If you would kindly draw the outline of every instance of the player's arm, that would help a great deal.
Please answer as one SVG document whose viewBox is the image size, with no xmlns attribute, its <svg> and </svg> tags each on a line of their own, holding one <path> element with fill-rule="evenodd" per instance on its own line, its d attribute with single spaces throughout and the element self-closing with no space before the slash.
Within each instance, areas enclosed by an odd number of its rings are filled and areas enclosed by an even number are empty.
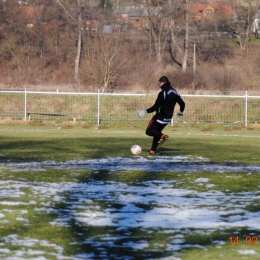
<svg viewBox="0 0 260 260">
<path fill-rule="evenodd" d="M 177 116 L 179 117 L 183 117 L 184 114 L 183 113 L 185 109 L 185 103 L 182 99 L 180 95 L 178 95 L 177 102 L 179 104 L 180 108 L 179 112 L 177 112 Z"/>
<path fill-rule="evenodd" d="M 147 109 L 146 110 L 147 113 L 151 113 L 156 111 L 157 112 L 161 106 L 164 100 L 163 95 L 163 94 L 161 91 L 158 95 L 158 96 L 153 106 Z"/>
<path fill-rule="evenodd" d="M 178 103 L 180 107 L 180 111 L 183 112 L 184 112 L 185 108 L 185 103 L 181 97 L 182 96 L 178 96 L 177 103 Z"/>
<path fill-rule="evenodd" d="M 159 111 L 159 109 L 161 105 L 162 104 L 164 99 L 163 98 L 163 94 L 161 93 L 159 93 L 154 105 L 151 107 L 145 110 L 137 110 L 137 113 L 138 117 L 142 117 L 147 113 L 151 113 L 157 111 L 155 112 Z"/>
</svg>

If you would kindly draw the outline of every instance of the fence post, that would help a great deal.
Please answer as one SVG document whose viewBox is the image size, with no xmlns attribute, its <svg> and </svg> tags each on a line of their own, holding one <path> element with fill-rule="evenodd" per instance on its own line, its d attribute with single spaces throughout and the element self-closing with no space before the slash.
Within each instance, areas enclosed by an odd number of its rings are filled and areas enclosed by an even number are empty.
<svg viewBox="0 0 260 260">
<path fill-rule="evenodd" d="M 100 91 L 98 88 L 98 120 L 97 124 L 99 127 L 100 123 Z"/>
<path fill-rule="evenodd" d="M 25 87 L 25 94 L 24 101 L 25 99 L 24 106 L 24 120 L 26 124 L 27 121 L 27 92 Z"/>
<path fill-rule="evenodd" d="M 248 91 L 246 91 L 245 106 L 245 125 L 247 128 L 248 122 Z"/>
</svg>

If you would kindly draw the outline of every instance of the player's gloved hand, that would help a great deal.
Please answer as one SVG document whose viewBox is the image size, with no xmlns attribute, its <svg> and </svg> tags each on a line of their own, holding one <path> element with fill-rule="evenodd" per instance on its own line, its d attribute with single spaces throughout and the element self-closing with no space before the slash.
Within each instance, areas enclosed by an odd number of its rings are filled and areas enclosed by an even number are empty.
<svg viewBox="0 0 260 260">
<path fill-rule="evenodd" d="M 177 111 L 177 116 L 181 118 L 182 117 L 184 116 L 184 113 L 180 111 L 178 113 Z"/>
<path fill-rule="evenodd" d="M 139 118 L 143 117 L 147 112 L 145 111 L 147 110 L 137 110 L 137 114 Z"/>
</svg>

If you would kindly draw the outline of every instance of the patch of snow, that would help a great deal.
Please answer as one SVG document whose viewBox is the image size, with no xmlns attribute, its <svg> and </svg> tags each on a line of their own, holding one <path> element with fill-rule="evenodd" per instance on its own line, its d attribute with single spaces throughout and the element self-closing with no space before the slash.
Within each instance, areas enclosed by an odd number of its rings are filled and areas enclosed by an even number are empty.
<svg viewBox="0 0 260 260">
<path fill-rule="evenodd" d="M 254 172 L 260 172 L 260 165 L 242 165 L 234 163 L 218 164 L 211 164 L 207 158 L 187 156 L 176 156 L 172 157 L 166 156 L 151 156 L 147 158 L 140 156 L 134 156 L 130 157 L 125 157 L 107 158 L 83 160 L 72 160 L 62 163 L 58 163 L 51 161 L 47 161 L 40 163 L 36 162 L 24 163 L 14 163 L 0 164 L 0 168 L 7 168 L 14 172 L 34 170 L 35 171 L 43 171 L 47 169 L 84 169 L 101 170 L 114 171 L 129 170 L 133 171 L 137 170 L 150 171 L 170 171 L 174 172 L 178 171 L 187 172 L 210 172 L 214 173 L 235 172 L 245 172 L 249 173 Z"/>
<path fill-rule="evenodd" d="M 163 180 L 141 181 L 138 186 L 112 181 L 103 181 L 91 180 L 86 183 L 70 182 L 49 183 L 45 182 L 31 182 L 6 180 L 0 182 L 0 205 L 6 205 L 10 208 L 0 210 L 1 223 L 8 221 L 5 212 L 12 213 L 16 219 L 27 225 L 29 221 L 24 215 L 28 214 L 27 210 L 16 210 L 17 205 L 34 205 L 34 210 L 39 212 L 43 211 L 57 216 L 49 224 L 70 228 L 72 219 L 76 222 L 78 226 L 87 227 L 87 226 L 113 228 L 114 232 L 85 239 L 82 243 L 99 250 L 99 257 L 108 258 L 105 246 L 111 247 L 118 246 L 130 247 L 135 250 L 144 250 L 150 246 L 145 237 L 140 240 L 132 239 L 132 229 L 136 228 L 151 234 L 158 231 L 169 234 L 171 243 L 165 244 L 166 249 L 175 253 L 186 248 L 200 248 L 207 251 L 205 246 L 185 244 L 185 234 L 197 234 L 208 235 L 217 230 L 221 230 L 246 228 L 255 232 L 260 230 L 260 217 L 259 212 L 251 212 L 247 210 L 247 206 L 254 204 L 260 197 L 259 191 L 232 193 L 213 190 L 201 192 L 194 190 L 180 188 L 177 180 L 167 181 Z M 175 156 L 177 157 L 155 157 L 151 160 L 140 156 L 135 156 L 128 158 L 122 157 L 72 161 L 61 163 L 56 163 L 52 161 L 25 163 L 14 163 L 0 164 L 0 169 L 9 168 L 14 172 L 31 170 L 38 171 L 44 171 L 48 169 L 71 169 L 72 176 L 76 176 L 72 169 L 92 169 L 97 175 L 100 170 L 117 171 L 130 170 L 161 171 L 210 172 L 214 173 L 229 172 L 260 172 L 260 165 L 214 164 L 209 163 L 207 158 L 198 158 Z M 24 260 L 29 255 L 38 260 L 44 260 L 44 249 L 39 250 L 33 249 L 38 245 L 53 248 L 52 258 L 60 259 L 71 259 L 76 260 L 95 259 L 96 255 L 89 253 L 68 257 L 63 256 L 63 248 L 47 241 L 34 239 L 27 237 L 21 238 L 16 234 L 1 237 L 0 256 L 8 260 Z M 23 202 L 24 190 L 29 190 L 36 201 Z M 208 178 L 198 178 L 194 181 L 199 185 L 213 186 Z M 20 246 L 25 249 L 10 252 L 6 244 Z M 255 254 L 255 250 L 237 250 L 241 254 Z M 216 240 L 212 242 L 219 249 L 225 242 Z M 62 202 L 64 209 L 57 208 L 56 204 Z M 179 259 L 174 256 L 160 259 Z M 15 201 L 4 200 L 6 198 L 15 198 Z M 122 244 L 118 245 L 118 241 L 124 240 Z M 120 231 L 120 236 L 116 233 Z"/>
<path fill-rule="evenodd" d="M 207 178 L 199 178 L 195 180 L 195 182 L 200 183 L 205 183 L 209 182 L 209 179 Z"/>
<path fill-rule="evenodd" d="M 258 254 L 253 250 L 237 250 L 237 252 L 241 254 L 247 255 L 251 254 L 250 255 L 254 254 Z"/>
</svg>

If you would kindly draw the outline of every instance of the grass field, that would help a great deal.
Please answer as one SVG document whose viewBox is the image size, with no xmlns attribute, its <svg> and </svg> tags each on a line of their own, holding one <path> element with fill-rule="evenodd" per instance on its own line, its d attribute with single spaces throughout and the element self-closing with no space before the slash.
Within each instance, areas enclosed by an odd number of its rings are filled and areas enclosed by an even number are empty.
<svg viewBox="0 0 260 260">
<path fill-rule="evenodd" d="M 243 128 L 201 127 L 168 127 L 164 130 L 170 137 L 164 145 L 159 148 L 156 156 L 147 156 L 152 139 L 144 134 L 145 126 L 137 128 L 114 127 L 109 129 L 85 128 L 78 126 L 67 128 L 58 126 L 0 125 L 0 250 L 0 259 L 10 260 L 33 259 L 69 259 L 73 260 L 86 259 L 204 259 L 260 259 L 260 163 L 259 159 L 260 129 L 248 130 Z M 139 144 L 143 150 L 141 156 L 134 156 L 129 152 L 132 144 Z"/>
</svg>

